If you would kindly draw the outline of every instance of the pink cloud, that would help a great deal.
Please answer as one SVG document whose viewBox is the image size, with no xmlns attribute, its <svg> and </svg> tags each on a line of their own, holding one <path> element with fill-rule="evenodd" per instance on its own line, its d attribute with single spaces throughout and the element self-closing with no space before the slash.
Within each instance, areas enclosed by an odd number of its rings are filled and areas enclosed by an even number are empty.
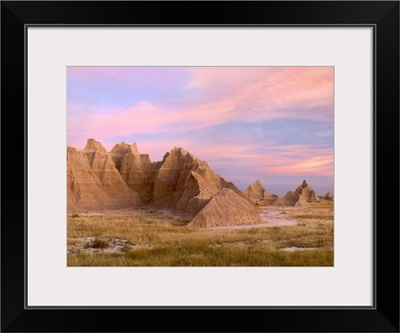
<svg viewBox="0 0 400 333">
<path fill-rule="evenodd" d="M 193 76 L 193 81 L 187 87 L 188 89 L 201 88 L 205 90 L 204 95 L 209 94 L 211 99 L 206 107 L 213 109 L 211 104 L 215 103 L 224 110 L 229 110 L 229 117 L 250 121 L 265 120 L 277 118 L 300 118 L 318 120 L 333 120 L 333 67 L 240 67 L 236 68 L 226 67 L 217 67 L 209 68 L 195 67 L 189 69 Z M 319 112 L 311 112 L 299 113 L 299 109 L 311 109 L 330 106 L 331 110 L 325 113 Z M 292 112 L 280 112 L 276 111 L 283 109 L 287 110 L 293 108 Z"/>
<path fill-rule="evenodd" d="M 333 162 L 332 157 L 328 156 L 313 156 L 300 160 L 289 162 L 284 160 L 280 161 L 282 164 L 272 167 L 268 167 L 262 170 L 268 174 L 299 175 L 329 175 L 327 176 L 333 175 Z"/>
<path fill-rule="evenodd" d="M 333 148 L 322 148 L 317 145 L 313 146 L 309 145 L 286 145 L 288 146 L 283 146 L 271 151 L 270 155 L 274 157 L 273 159 L 267 160 L 265 164 L 257 170 L 265 174 L 286 175 L 308 175 L 331 176 L 333 175 L 333 165 L 334 159 L 333 152 Z"/>
<path fill-rule="evenodd" d="M 212 165 L 227 169 L 232 168 L 242 168 L 253 174 L 276 175 L 296 175 L 333 176 L 333 149 L 329 148 L 321 148 L 317 146 L 305 145 L 295 145 L 281 146 L 265 149 L 268 145 L 262 146 L 257 154 L 257 146 L 243 145 L 225 145 L 209 149 L 199 150 L 204 158 Z M 229 160 L 220 162 L 224 158 L 228 158 Z"/>
<path fill-rule="evenodd" d="M 240 67 L 236 68 L 228 67 L 196 67 L 187 69 L 193 74 L 193 81 L 185 88 L 189 89 L 202 89 L 201 98 L 195 96 L 195 103 L 171 106 L 162 108 L 154 105 L 147 100 L 131 107 L 122 109 L 115 108 L 103 109 L 98 109 L 70 101 L 68 107 L 75 109 L 84 108 L 90 112 L 70 115 L 68 119 L 68 129 L 72 132 L 80 132 L 84 137 L 94 132 L 97 137 L 121 135 L 133 133 L 156 133 L 163 130 L 172 130 L 176 132 L 188 131 L 220 124 L 229 121 L 258 121 L 281 118 L 294 118 L 316 120 L 333 120 L 333 67 L 292 67 L 288 68 L 274 67 Z M 92 77 L 111 78 L 116 75 L 111 69 L 103 68 L 92 68 Z M 81 76 L 79 71 L 75 73 L 72 67 L 71 75 Z M 329 106 L 325 111 L 314 109 Z M 185 124 L 181 128 L 178 124 Z"/>
<path fill-rule="evenodd" d="M 71 141 L 74 141 L 74 133 L 80 137 L 85 138 L 94 135 L 99 138 L 103 137 L 121 135 L 128 135 L 134 133 L 156 133 L 160 130 L 160 126 L 164 126 L 168 124 L 179 122 L 180 118 L 178 113 L 175 114 L 166 112 L 162 109 L 157 107 L 150 103 L 144 102 L 130 108 L 120 109 L 111 108 L 108 112 L 90 112 L 73 114 L 68 116 L 68 133 Z"/>
</svg>

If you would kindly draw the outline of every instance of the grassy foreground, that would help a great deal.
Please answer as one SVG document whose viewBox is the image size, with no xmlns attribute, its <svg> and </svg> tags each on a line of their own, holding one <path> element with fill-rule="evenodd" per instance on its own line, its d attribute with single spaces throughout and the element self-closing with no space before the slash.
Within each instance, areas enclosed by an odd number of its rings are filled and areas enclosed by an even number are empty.
<svg viewBox="0 0 400 333">
<path fill-rule="evenodd" d="M 95 252 L 89 253 L 80 250 L 68 255 L 68 266 L 333 266 L 333 225 L 319 222 L 309 222 L 309 218 L 296 226 L 269 227 L 231 230 L 190 229 L 182 226 L 183 222 L 169 217 L 152 210 L 143 210 L 138 213 L 127 213 L 79 216 L 75 215 L 68 216 L 68 245 L 71 246 L 83 237 L 95 237 L 93 244 L 99 245 Z M 108 247 L 108 243 L 103 241 L 104 238 L 127 240 L 125 249 L 120 253 L 104 253 L 103 249 Z M 317 248 L 312 250 L 288 252 L 281 249 L 290 247 L 303 248 Z"/>
</svg>

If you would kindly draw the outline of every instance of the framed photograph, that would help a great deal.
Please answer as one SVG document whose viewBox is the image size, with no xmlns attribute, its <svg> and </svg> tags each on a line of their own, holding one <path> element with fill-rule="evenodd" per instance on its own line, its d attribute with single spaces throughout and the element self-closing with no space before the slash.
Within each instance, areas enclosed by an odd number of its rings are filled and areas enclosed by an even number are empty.
<svg viewBox="0 0 400 333">
<path fill-rule="evenodd" d="M 1 235 L 1 330 L 5 332 L 97 332 L 154 331 L 399 332 L 399 1 L 227 2 L 24 2 L 2 1 L 1 6 L 2 52 L 2 179 L 3 185 Z"/>
</svg>

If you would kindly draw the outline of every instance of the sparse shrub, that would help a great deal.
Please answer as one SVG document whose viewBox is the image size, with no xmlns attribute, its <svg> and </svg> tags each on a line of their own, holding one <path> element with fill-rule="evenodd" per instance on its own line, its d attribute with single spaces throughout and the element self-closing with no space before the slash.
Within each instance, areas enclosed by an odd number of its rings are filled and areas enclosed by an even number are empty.
<svg viewBox="0 0 400 333">
<path fill-rule="evenodd" d="M 76 213 L 74 213 L 74 215 L 73 213 L 71 217 L 74 218 L 80 217 L 80 215 Z"/>
<path fill-rule="evenodd" d="M 91 245 L 91 247 L 97 249 L 101 249 L 108 248 L 109 246 L 109 241 L 105 239 L 102 239 L 96 238 Z"/>
</svg>

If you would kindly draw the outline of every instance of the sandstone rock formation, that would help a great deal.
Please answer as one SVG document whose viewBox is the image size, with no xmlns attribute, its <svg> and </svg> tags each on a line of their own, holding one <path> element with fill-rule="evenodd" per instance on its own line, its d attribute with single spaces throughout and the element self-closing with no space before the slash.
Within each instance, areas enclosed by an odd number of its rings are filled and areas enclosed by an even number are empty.
<svg viewBox="0 0 400 333">
<path fill-rule="evenodd" d="M 244 192 L 244 195 L 246 199 L 253 203 L 261 205 L 272 205 L 274 201 L 278 198 L 278 196 L 274 194 L 270 194 L 263 186 L 259 180 L 256 180 L 255 182 L 250 185 L 249 186 Z"/>
<path fill-rule="evenodd" d="M 143 206 L 152 207 L 156 209 L 165 209 L 192 219 L 188 226 L 196 228 L 226 226 L 263 223 L 254 204 L 269 205 L 306 207 L 312 202 L 321 200 L 310 185 L 305 181 L 294 191 L 289 191 L 283 198 L 269 193 L 258 180 L 251 184 L 244 193 L 212 171 L 206 162 L 197 158 L 182 148 L 176 147 L 164 155 L 163 160 L 159 162 L 151 162 L 148 154 L 140 154 L 135 144 L 119 143 L 108 153 L 101 143 L 93 139 L 89 139 L 84 149 L 80 151 L 71 147 L 67 147 L 67 208 L 69 212 L 115 210 Z M 333 194 L 329 192 L 322 198 L 326 200 L 333 200 Z"/>
<path fill-rule="evenodd" d="M 321 201 L 317 194 L 316 193 L 313 189 L 306 181 L 307 180 L 303 180 L 303 182 L 301 185 L 296 188 L 296 192 L 300 194 L 309 202 L 317 202 Z"/>
<path fill-rule="evenodd" d="M 277 206 L 289 206 L 304 207 L 308 207 L 310 202 L 320 202 L 321 200 L 311 186 L 303 179 L 303 183 L 297 187 L 295 191 L 290 191 L 286 193 L 286 195 L 275 200 L 273 204 Z"/>
<path fill-rule="evenodd" d="M 90 138 L 89 140 L 88 138 L 86 145 L 84 149 L 85 152 L 91 152 L 95 153 L 96 152 L 107 153 L 106 149 L 102 146 L 102 144 L 94 139 Z"/>
<path fill-rule="evenodd" d="M 217 193 L 223 188 L 229 188 L 238 194 L 242 195 L 240 191 L 231 183 L 226 182 L 223 178 L 213 172 L 205 161 L 198 159 L 182 148 L 175 148 L 165 155 L 155 176 L 152 200 L 153 207 L 164 209 L 168 209 L 179 212 L 190 218 L 194 216 L 210 201 L 211 197 Z"/>
<path fill-rule="evenodd" d="M 100 143 L 90 138 L 82 152 L 72 147 L 67 147 L 67 210 L 70 212 L 75 211 L 102 210 L 119 209 L 131 207 L 135 207 L 141 203 L 139 195 L 130 189 L 128 187 L 117 170 L 111 157 Z"/>
<path fill-rule="evenodd" d="M 67 160 L 68 196 L 68 211 L 108 210 L 134 207 L 145 205 L 158 209 L 167 209 L 173 212 L 181 214 L 188 218 L 192 218 L 210 201 L 211 197 L 217 193 L 223 188 L 229 188 L 239 195 L 244 196 L 233 184 L 227 182 L 211 170 L 206 162 L 196 158 L 182 148 L 175 148 L 165 155 L 161 162 L 151 162 L 148 155 L 139 153 L 136 144 L 127 144 L 123 142 L 115 145 L 112 150 L 108 153 L 101 143 L 93 139 L 89 139 L 84 149 L 80 151 L 68 146 Z"/>
<path fill-rule="evenodd" d="M 148 154 L 140 154 L 135 143 L 130 145 L 123 142 L 114 146 L 110 153 L 112 157 L 116 167 L 120 172 L 122 178 L 128 186 L 130 188 L 139 194 L 144 204 L 147 203 L 152 199 L 152 194 L 154 179 L 155 175 L 161 164 L 161 162 L 151 162 Z"/>
<path fill-rule="evenodd" d="M 122 161 L 125 155 L 130 152 L 136 154 L 134 153 L 138 153 L 137 147 L 135 143 L 131 145 L 124 142 L 115 145 L 110 152 L 110 154 L 116 167 L 119 172 L 121 168 Z"/>
<path fill-rule="evenodd" d="M 334 196 L 331 192 L 327 192 L 324 196 L 321 197 L 325 200 L 332 201 L 334 200 Z"/>
<path fill-rule="evenodd" d="M 308 207 L 309 205 L 305 197 L 302 196 L 302 195 L 295 191 L 290 191 L 286 193 L 284 197 L 280 197 L 274 201 L 273 205 L 278 206 L 287 206 L 304 207 Z"/>
<path fill-rule="evenodd" d="M 223 188 L 214 195 L 211 198 L 207 204 L 202 208 L 188 225 L 188 227 L 195 228 L 201 228 L 225 226 L 248 225 L 259 224 L 264 223 L 261 218 L 256 208 L 249 202 L 231 189 L 227 188 Z"/>
</svg>

